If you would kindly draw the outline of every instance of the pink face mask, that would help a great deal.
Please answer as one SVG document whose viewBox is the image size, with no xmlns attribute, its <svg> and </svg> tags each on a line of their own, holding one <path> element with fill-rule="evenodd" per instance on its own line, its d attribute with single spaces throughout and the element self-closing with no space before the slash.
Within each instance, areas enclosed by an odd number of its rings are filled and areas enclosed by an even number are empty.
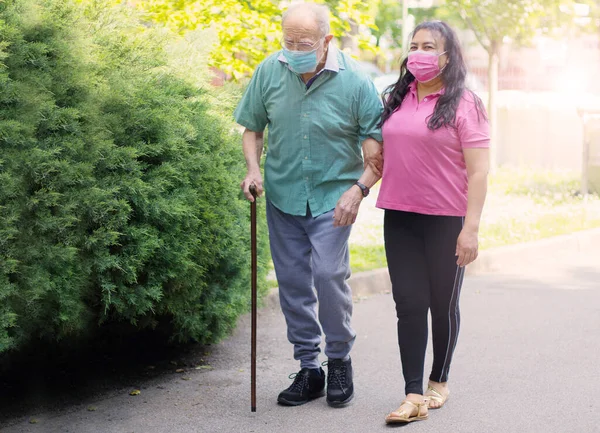
<svg viewBox="0 0 600 433">
<path fill-rule="evenodd" d="M 430 81 L 438 77 L 442 72 L 445 67 L 440 69 L 439 64 L 439 56 L 443 55 L 445 52 L 439 54 L 437 53 L 432 53 L 419 50 L 417 51 L 413 51 L 408 54 L 407 68 L 417 81 L 423 83 Z"/>
</svg>

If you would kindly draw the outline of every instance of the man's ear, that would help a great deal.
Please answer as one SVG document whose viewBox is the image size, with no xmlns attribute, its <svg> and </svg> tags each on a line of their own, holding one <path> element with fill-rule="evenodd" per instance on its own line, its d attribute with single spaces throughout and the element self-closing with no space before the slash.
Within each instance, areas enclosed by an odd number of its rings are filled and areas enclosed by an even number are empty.
<svg viewBox="0 0 600 433">
<path fill-rule="evenodd" d="M 327 44 L 333 39 L 333 35 L 332 34 L 328 34 L 330 35 L 325 36 L 325 43 Z"/>
</svg>

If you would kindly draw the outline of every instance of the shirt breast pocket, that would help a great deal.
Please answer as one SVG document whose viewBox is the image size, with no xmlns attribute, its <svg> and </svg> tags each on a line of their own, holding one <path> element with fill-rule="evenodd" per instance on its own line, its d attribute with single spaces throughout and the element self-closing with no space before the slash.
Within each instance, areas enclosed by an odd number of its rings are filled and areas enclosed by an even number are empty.
<svg viewBox="0 0 600 433">
<path fill-rule="evenodd" d="M 294 98 L 293 96 L 284 94 L 280 95 L 275 94 L 268 98 L 265 102 L 266 109 L 268 114 L 269 120 L 272 125 L 276 125 L 284 127 L 293 127 L 293 125 L 297 125 L 301 116 L 302 102 L 300 98 Z"/>
<path fill-rule="evenodd" d="M 313 126 L 319 133 L 332 138 L 353 139 L 358 136 L 359 129 L 358 120 L 355 113 L 356 111 L 353 102 L 352 97 L 348 95 L 342 95 L 328 94 L 318 101 L 315 109 Z"/>
</svg>

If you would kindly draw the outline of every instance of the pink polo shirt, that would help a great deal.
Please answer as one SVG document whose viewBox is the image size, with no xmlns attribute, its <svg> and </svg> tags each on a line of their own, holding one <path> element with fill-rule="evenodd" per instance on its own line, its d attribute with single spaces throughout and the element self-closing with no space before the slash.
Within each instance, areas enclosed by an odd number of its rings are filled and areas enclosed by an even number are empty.
<svg viewBox="0 0 600 433">
<path fill-rule="evenodd" d="M 413 82 L 401 106 L 385 123 L 382 128 L 384 165 L 380 189 L 376 206 L 380 208 L 433 215 L 465 216 L 467 208 L 467 191 L 468 181 L 465 161 L 463 153 L 463 148 L 488 148 L 490 140 L 488 120 L 477 113 L 473 97 L 469 92 L 465 92 L 458 106 L 456 116 L 456 128 L 444 127 L 431 131 L 427 126 L 428 118 L 433 114 L 436 102 L 444 90 L 426 97 L 419 103 L 417 97 L 416 82 Z"/>
</svg>

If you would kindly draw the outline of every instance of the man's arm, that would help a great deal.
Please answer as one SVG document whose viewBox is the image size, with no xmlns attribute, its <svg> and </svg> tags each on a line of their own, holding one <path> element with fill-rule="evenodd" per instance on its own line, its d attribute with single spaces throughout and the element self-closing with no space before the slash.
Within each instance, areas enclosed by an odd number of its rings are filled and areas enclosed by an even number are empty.
<svg viewBox="0 0 600 433">
<path fill-rule="evenodd" d="M 263 186 L 262 177 L 260 171 L 260 162 L 263 149 L 263 132 L 268 124 L 268 114 L 264 102 L 264 93 L 262 83 L 264 74 L 263 71 L 264 64 L 262 62 L 257 68 L 240 101 L 234 112 L 234 117 L 237 123 L 245 128 L 242 139 L 242 145 L 247 167 L 247 173 L 244 179 L 240 184 L 246 198 L 250 201 L 255 201 L 249 190 L 250 185 L 255 184 L 258 196 L 262 195 L 263 191 Z"/>
<path fill-rule="evenodd" d="M 359 135 L 363 141 L 362 147 L 364 162 L 364 171 L 358 181 L 370 189 L 381 178 L 383 167 L 382 142 L 381 131 L 379 125 L 383 108 L 376 88 L 371 80 L 365 79 L 359 89 L 358 103 L 355 109 L 359 127 Z M 334 211 L 334 226 L 341 226 L 350 225 L 355 222 L 363 195 L 360 187 L 354 184 L 349 190 L 344 193 L 338 202 Z"/>
<path fill-rule="evenodd" d="M 382 144 L 372 138 L 369 137 L 364 140 L 362 145 L 364 158 L 364 171 L 358 181 L 371 189 L 380 178 L 383 164 L 382 151 Z M 334 226 L 344 226 L 353 224 L 356 220 L 360 204 L 363 198 L 362 190 L 356 185 L 354 185 L 344 193 L 338 202 L 334 211 Z"/>
<path fill-rule="evenodd" d="M 247 172 L 246 176 L 242 182 L 241 187 L 246 197 L 249 201 L 254 201 L 254 198 L 249 190 L 250 185 L 254 184 L 256 187 L 257 195 L 261 196 L 263 192 L 263 182 L 260 167 L 260 162 L 263 150 L 263 140 L 264 132 L 260 132 L 252 131 L 246 128 L 243 134 L 242 141 L 243 151 L 247 167 Z"/>
</svg>

